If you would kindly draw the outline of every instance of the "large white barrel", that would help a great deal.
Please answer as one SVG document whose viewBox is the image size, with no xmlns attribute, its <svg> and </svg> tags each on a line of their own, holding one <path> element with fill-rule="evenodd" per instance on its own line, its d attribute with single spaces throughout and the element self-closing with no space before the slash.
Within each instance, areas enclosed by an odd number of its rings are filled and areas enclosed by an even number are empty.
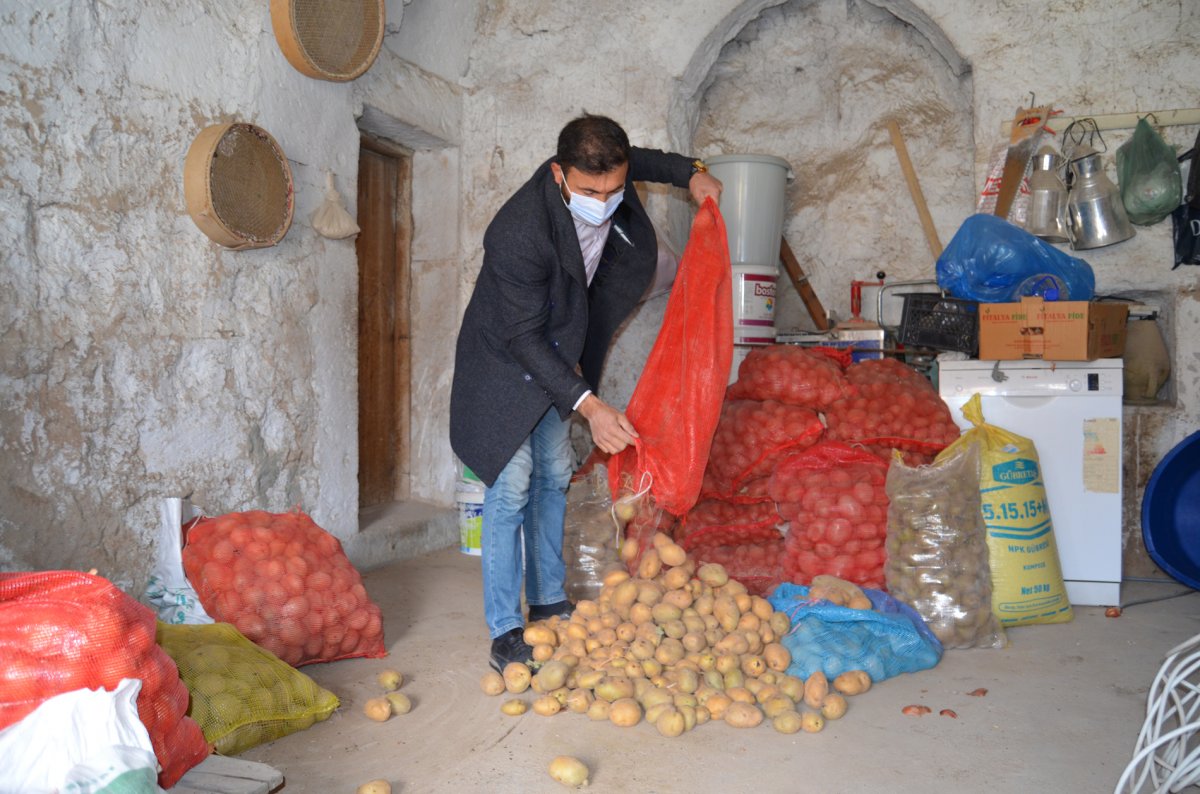
<svg viewBox="0 0 1200 794">
<path fill-rule="evenodd" d="M 732 268 L 733 317 L 734 345 L 768 345 L 774 343 L 776 335 L 775 310 L 778 269 L 775 265 L 751 265 L 733 264 Z"/>
<path fill-rule="evenodd" d="M 787 181 L 792 177 L 789 164 L 781 158 L 767 155 L 744 154 L 718 156 L 704 159 L 710 172 L 724 184 L 719 206 L 726 228 L 732 265 L 777 266 L 779 262 L 784 220 Z"/>
<path fill-rule="evenodd" d="M 760 345 L 773 343 L 776 335 L 774 316 L 787 183 L 791 175 L 788 162 L 775 156 L 747 154 L 720 156 L 705 159 L 710 172 L 723 183 L 720 209 L 726 228 L 732 268 L 734 345 Z"/>
</svg>

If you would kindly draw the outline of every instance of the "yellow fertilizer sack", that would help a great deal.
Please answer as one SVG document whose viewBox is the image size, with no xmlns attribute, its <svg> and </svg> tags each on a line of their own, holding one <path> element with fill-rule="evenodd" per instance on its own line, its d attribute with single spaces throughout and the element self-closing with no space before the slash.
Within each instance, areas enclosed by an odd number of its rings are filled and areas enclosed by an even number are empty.
<svg viewBox="0 0 1200 794">
<path fill-rule="evenodd" d="M 188 715 L 200 726 L 205 738 L 220 755 L 235 755 L 250 748 L 310 727 L 314 722 L 326 719 L 340 705 L 337 697 L 265 649 L 248 640 L 229 623 L 175 625 L 158 622 L 157 643 L 175 660 L 181 678 L 191 694 Z"/>
<path fill-rule="evenodd" d="M 961 447 L 978 441 L 981 459 L 980 474 L 981 506 L 986 528 L 992 584 L 992 609 L 1004 627 L 1044 623 L 1060 623 L 1072 620 L 1073 612 L 1065 588 L 1037 451 L 1031 440 L 986 423 L 982 414 L 981 398 L 977 393 L 962 408 L 963 416 L 974 425 L 938 456 L 938 461 L 954 455 Z"/>
</svg>

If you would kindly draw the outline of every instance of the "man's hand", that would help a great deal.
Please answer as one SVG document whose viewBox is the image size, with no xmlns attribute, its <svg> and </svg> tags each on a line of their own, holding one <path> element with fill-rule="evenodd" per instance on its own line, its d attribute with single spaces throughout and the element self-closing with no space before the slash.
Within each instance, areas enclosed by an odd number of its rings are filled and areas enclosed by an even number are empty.
<svg viewBox="0 0 1200 794">
<path fill-rule="evenodd" d="M 601 400 L 593 394 L 589 394 L 579 406 L 578 411 L 588 422 L 595 445 L 607 454 L 617 454 L 625 448 L 639 436 L 626 415 Z"/>
<path fill-rule="evenodd" d="M 711 196 L 715 202 L 719 202 L 719 198 L 723 188 L 721 181 L 706 172 L 696 172 L 689 180 L 689 191 L 697 204 L 702 204 L 705 198 Z"/>
</svg>

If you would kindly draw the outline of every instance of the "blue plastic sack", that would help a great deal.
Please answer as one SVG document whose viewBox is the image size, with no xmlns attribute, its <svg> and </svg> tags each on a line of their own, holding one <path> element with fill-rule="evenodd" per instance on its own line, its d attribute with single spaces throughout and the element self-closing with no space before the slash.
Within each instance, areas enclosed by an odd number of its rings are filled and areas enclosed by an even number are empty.
<svg viewBox="0 0 1200 794">
<path fill-rule="evenodd" d="M 820 669 L 830 680 L 844 672 L 859 669 L 866 671 L 874 681 L 881 681 L 899 674 L 931 668 L 939 662 L 943 652 L 943 646 L 914 609 L 879 590 L 862 588 L 874 608 L 869 610 L 838 606 L 824 600 L 809 600 L 807 586 L 781 583 L 768 599 L 774 609 L 789 615 L 792 629 L 780 640 L 793 656 L 787 673 L 804 679 Z"/>
<path fill-rule="evenodd" d="M 936 262 L 936 272 L 938 285 L 954 297 L 988 303 L 1018 302 L 1022 296 L 1040 296 L 1047 300 L 1087 301 L 1093 297 L 1095 288 L 1094 272 L 1086 261 L 1069 255 L 1004 219 L 989 214 L 975 214 L 965 220 Z"/>
</svg>

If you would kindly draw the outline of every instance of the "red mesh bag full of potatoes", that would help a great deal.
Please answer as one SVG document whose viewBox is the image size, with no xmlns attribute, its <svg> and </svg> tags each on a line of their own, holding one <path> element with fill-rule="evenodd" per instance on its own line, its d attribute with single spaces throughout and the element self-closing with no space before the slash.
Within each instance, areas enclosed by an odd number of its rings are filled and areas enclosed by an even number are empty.
<svg viewBox="0 0 1200 794">
<path fill-rule="evenodd" d="M 153 612 L 102 577 L 72 570 L 0 574 L 0 730 L 17 722 L 50 697 L 80 689 L 115 689 L 124 677 L 143 681 L 137 700 L 138 716 L 148 732 L 159 765 L 158 784 L 167 790 L 211 752 L 199 725 L 186 715 L 190 695 L 172 658 L 156 643 L 156 618 Z"/>
<path fill-rule="evenodd" d="M 781 520 L 774 503 L 769 500 L 746 503 L 734 503 L 716 499 L 707 499 L 697 504 L 675 530 L 675 539 L 686 551 L 701 545 L 719 545 L 780 540 L 783 536 L 778 528 Z"/>
<path fill-rule="evenodd" d="M 725 399 L 773 400 L 784 403 L 819 410 L 839 399 L 849 396 L 854 390 L 842 370 L 850 363 L 851 352 L 847 350 L 839 351 L 827 348 L 808 348 L 782 344 L 753 348 L 739 365 L 737 381 L 728 388 Z"/>
<path fill-rule="evenodd" d="M 713 439 L 708 463 L 713 487 L 723 493 L 737 492 L 747 482 L 770 474 L 776 462 L 787 454 L 804 449 L 816 442 L 824 431 L 824 426 L 815 412 L 809 409 L 775 401 L 727 400 L 723 406 Z"/>
<path fill-rule="evenodd" d="M 233 624 L 243 635 L 292 666 L 356 657 L 385 657 L 381 610 L 368 596 L 360 575 L 343 552 L 340 541 L 300 511 L 279 514 L 248 510 L 200 520 L 189 531 L 183 553 L 184 570 L 207 613 L 217 621 Z"/>
<path fill-rule="evenodd" d="M 716 499 L 737 504 L 749 504 L 771 500 L 766 490 L 770 475 L 747 480 L 743 480 L 737 489 L 729 492 L 720 491 L 722 486 L 728 484 L 720 482 L 717 476 L 711 468 L 706 469 L 699 501 L 710 499 Z"/>
<path fill-rule="evenodd" d="M 848 368 L 846 374 L 858 393 L 831 403 L 824 412 L 828 438 L 861 445 L 886 457 L 894 449 L 904 452 L 906 462 L 913 465 L 931 462 L 935 455 L 960 436 L 961 431 L 954 422 L 948 407 L 927 379 L 908 366 L 893 359 L 873 359 L 855 363 Z"/>
<path fill-rule="evenodd" d="M 861 585 L 882 589 L 888 501 L 886 490 L 887 461 L 867 451 L 836 442 L 824 441 L 800 454 L 790 456 L 778 465 L 770 480 L 769 492 L 777 502 L 779 513 L 789 522 L 784 563 L 788 579 L 806 585 L 814 575 L 829 574 Z"/>
<path fill-rule="evenodd" d="M 785 541 L 781 536 L 769 540 L 719 545 L 701 545 L 689 553 L 700 565 L 711 562 L 723 565 L 730 577 L 742 583 L 752 595 L 766 596 L 785 578 L 784 557 Z"/>
</svg>

